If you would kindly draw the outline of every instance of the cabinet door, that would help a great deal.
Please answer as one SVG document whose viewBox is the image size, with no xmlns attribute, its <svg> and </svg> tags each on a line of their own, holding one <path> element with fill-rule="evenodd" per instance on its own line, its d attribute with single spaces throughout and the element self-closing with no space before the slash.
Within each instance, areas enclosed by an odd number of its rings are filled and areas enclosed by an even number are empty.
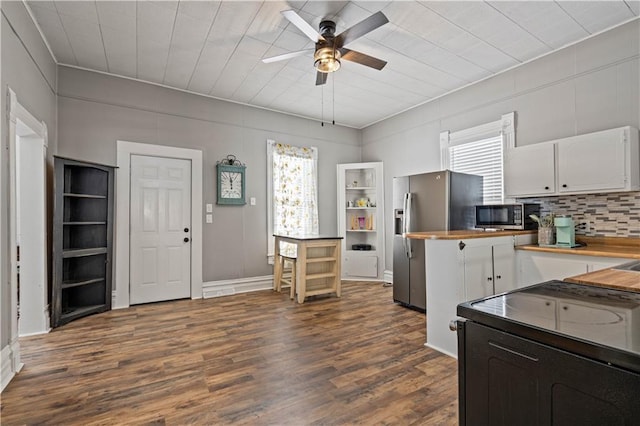
<svg viewBox="0 0 640 426">
<path fill-rule="evenodd" d="M 460 425 L 625 425 L 636 424 L 640 414 L 640 406 L 637 402 L 637 396 L 640 391 L 640 375 L 579 356 L 468 321 L 458 330 L 461 334 L 460 361 Z"/>
<path fill-rule="evenodd" d="M 365 277 L 376 278 L 378 275 L 378 257 L 374 255 L 360 256 L 353 254 L 344 257 L 344 261 L 343 268 L 345 277 Z"/>
<path fill-rule="evenodd" d="M 464 271 L 465 301 L 473 300 L 494 294 L 493 266 L 492 265 L 492 246 L 468 246 L 463 249 L 464 255 Z"/>
<path fill-rule="evenodd" d="M 510 244 L 502 244 L 493 246 L 493 260 L 494 282 L 494 292 L 495 294 L 517 289 L 517 282 L 515 260 L 515 252 L 513 243 Z"/>
<path fill-rule="evenodd" d="M 541 426 L 540 395 L 544 391 L 540 382 L 541 368 L 537 353 L 529 346 L 524 347 L 512 336 L 469 321 L 457 329 L 463 338 L 459 348 L 460 384 L 460 425 L 502 425 L 506 426 L 521 425 Z"/>
<path fill-rule="evenodd" d="M 506 197 L 537 195 L 542 194 L 551 194 L 555 192 L 555 165 L 554 144 L 550 143 L 542 143 L 507 150 L 505 156 L 504 172 L 505 190 Z"/>
<path fill-rule="evenodd" d="M 558 155 L 558 192 L 593 191 L 616 189 L 621 189 L 625 187 L 625 177 L 627 172 L 625 165 L 625 145 L 622 135 L 613 142 L 610 137 L 603 137 L 602 132 L 587 135 L 582 135 L 577 139 L 572 137 L 557 143 Z M 618 132 L 622 132 L 621 128 L 616 130 Z"/>
</svg>

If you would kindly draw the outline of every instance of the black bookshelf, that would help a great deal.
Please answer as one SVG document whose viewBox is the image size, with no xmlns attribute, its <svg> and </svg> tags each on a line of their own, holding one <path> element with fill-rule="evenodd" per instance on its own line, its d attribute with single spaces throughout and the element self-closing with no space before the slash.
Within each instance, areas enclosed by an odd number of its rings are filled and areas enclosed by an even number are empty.
<svg viewBox="0 0 640 426">
<path fill-rule="evenodd" d="M 54 328 L 79 318 L 111 309 L 114 199 L 114 168 L 106 165 L 86 162 L 55 156 L 54 161 L 55 176 L 54 191 L 55 195 L 53 233 L 53 273 L 51 323 Z"/>
</svg>

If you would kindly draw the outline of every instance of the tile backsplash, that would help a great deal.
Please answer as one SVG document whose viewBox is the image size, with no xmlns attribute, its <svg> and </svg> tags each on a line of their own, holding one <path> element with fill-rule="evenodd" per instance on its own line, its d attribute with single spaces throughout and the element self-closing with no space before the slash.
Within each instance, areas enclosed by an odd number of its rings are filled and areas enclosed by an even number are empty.
<svg viewBox="0 0 640 426">
<path fill-rule="evenodd" d="M 601 237 L 629 237 L 640 238 L 640 192 L 627 192 L 625 193 L 591 194 L 572 195 L 552 197 L 517 199 L 520 202 L 536 203 L 541 204 L 541 214 L 553 213 L 557 215 L 571 215 L 576 224 L 576 235 L 581 235 Z M 585 230 L 583 223 L 589 223 L 589 231 Z"/>
</svg>

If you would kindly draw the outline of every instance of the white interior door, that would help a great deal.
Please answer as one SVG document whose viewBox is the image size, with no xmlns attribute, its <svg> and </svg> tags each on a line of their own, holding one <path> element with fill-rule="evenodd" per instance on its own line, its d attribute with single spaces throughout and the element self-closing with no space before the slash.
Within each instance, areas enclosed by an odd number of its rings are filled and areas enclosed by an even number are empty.
<svg viewBox="0 0 640 426">
<path fill-rule="evenodd" d="M 131 155 L 130 246 L 130 304 L 137 304 L 191 297 L 190 267 L 191 263 L 191 160 Z"/>
</svg>

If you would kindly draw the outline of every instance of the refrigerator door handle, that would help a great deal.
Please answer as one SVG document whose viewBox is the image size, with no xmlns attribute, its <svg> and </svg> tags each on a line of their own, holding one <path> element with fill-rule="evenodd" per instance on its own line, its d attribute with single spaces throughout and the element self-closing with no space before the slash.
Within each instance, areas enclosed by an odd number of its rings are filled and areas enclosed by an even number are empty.
<svg viewBox="0 0 640 426">
<path fill-rule="evenodd" d="M 412 197 L 412 193 L 405 193 L 405 208 L 404 212 L 405 220 L 405 233 L 411 232 L 411 219 Z M 410 259 L 413 257 L 412 248 L 412 243 L 411 239 L 410 239 L 405 236 L 405 241 L 406 241 L 405 245 L 407 257 Z"/>
</svg>

